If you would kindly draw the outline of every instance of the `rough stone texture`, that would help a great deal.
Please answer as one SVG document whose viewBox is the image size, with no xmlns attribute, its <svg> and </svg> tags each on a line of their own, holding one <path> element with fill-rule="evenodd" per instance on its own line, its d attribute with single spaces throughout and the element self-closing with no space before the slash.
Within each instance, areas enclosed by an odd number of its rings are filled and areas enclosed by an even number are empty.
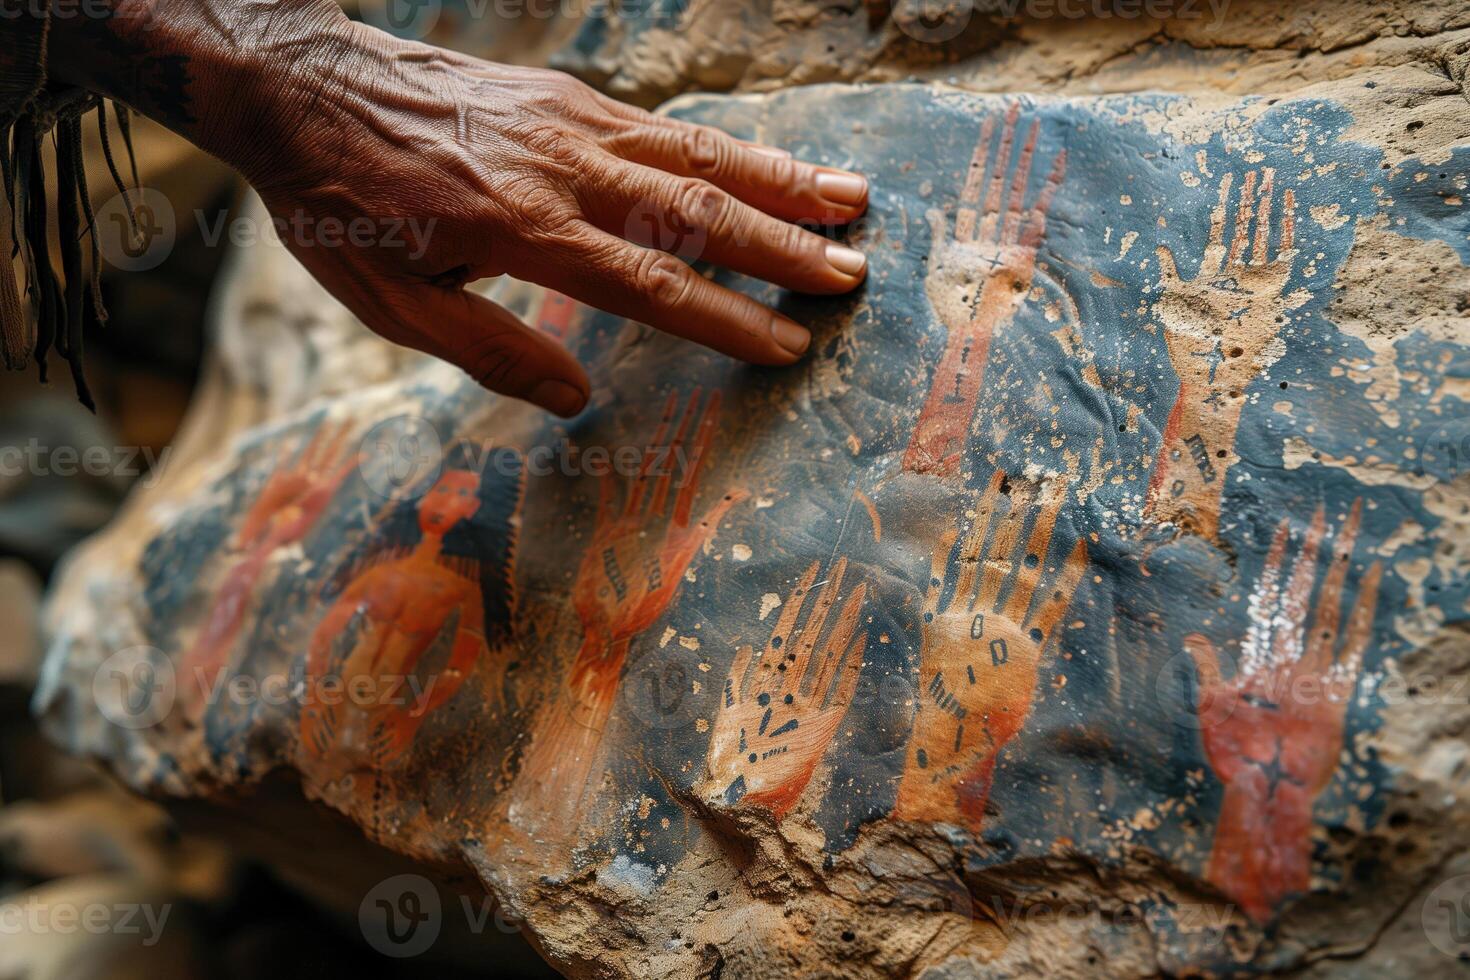
<svg viewBox="0 0 1470 980">
<path fill-rule="evenodd" d="M 754 370 L 514 283 L 491 288 L 584 357 L 600 395 L 572 424 L 481 393 L 454 371 L 369 338 L 278 249 L 244 254 L 220 303 L 218 356 L 169 470 L 73 561 L 50 606 L 51 645 L 37 705 L 57 738 L 155 795 L 241 800 L 274 772 L 423 868 L 479 883 L 560 969 L 582 976 L 1141 976 L 1244 972 L 1444 975 L 1464 948 L 1450 920 L 1470 834 L 1465 657 L 1470 616 L 1470 273 L 1470 132 L 1460 5 L 1340 3 L 1303 8 L 1238 2 L 1208 40 L 1196 24 L 977 20 L 945 50 L 980 52 L 944 69 L 957 83 L 838 85 L 682 100 L 669 110 L 874 176 L 871 216 L 846 234 L 872 256 L 870 282 L 857 296 L 814 302 L 739 282 L 816 327 L 812 356 L 789 371 Z M 896 11 L 697 3 L 665 25 L 581 35 L 575 53 L 615 91 L 648 101 L 697 86 L 753 88 L 914 72 Z M 327 705 L 323 683 L 339 676 L 366 684 L 356 704 Z M 593 446 L 653 473 L 598 475 Z M 827 76 L 812 48 L 852 36 Z M 383 694 L 423 696 L 418 714 L 373 700 Z"/>
</svg>

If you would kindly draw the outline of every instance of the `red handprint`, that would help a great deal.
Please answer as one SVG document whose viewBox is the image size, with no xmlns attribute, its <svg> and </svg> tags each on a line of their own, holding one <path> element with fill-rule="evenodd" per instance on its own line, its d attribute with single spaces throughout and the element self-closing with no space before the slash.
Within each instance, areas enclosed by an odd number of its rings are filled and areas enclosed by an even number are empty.
<svg viewBox="0 0 1470 980">
<path fill-rule="evenodd" d="M 1345 584 L 1362 516 L 1359 499 L 1339 533 L 1309 629 L 1308 614 L 1318 570 L 1318 552 L 1325 533 L 1325 512 L 1319 505 L 1283 591 L 1280 581 L 1290 533 L 1289 518 L 1279 524 L 1260 579 L 1249 598 L 1251 623 L 1240 645 L 1240 660 L 1233 678 L 1223 680 L 1215 646 L 1204 636 L 1192 633 L 1184 642 L 1199 671 L 1201 728 L 1205 751 L 1211 767 L 1224 784 L 1224 797 L 1207 877 L 1238 902 L 1257 921 L 1266 921 L 1284 897 L 1306 891 L 1310 883 L 1310 839 L 1314 801 L 1335 774 L 1343 741 L 1344 718 L 1370 638 L 1382 571 L 1377 561 L 1363 575 L 1340 650 L 1338 644 Z"/>
<path fill-rule="evenodd" d="M 945 475 L 954 472 L 963 455 L 994 332 L 1012 318 L 1029 293 L 1052 199 L 1065 175 L 1066 151 L 1059 152 L 1030 210 L 1025 207 L 1032 162 L 1040 131 L 1040 120 L 1033 122 L 1013 171 L 1007 199 L 1002 201 L 1006 170 L 1010 166 L 1020 105 L 1011 105 L 993 161 L 988 162 L 996 123 L 993 117 L 985 119 L 962 192 L 952 240 L 948 235 L 944 213 L 935 209 L 928 214 L 933 236 L 925 288 L 934 310 L 947 329 L 946 347 L 932 378 L 925 403 L 903 461 L 905 471 Z M 975 211 L 988 173 L 989 179 L 982 213 Z"/>
<path fill-rule="evenodd" d="M 327 425 L 319 427 L 294 461 L 276 468 L 244 518 L 232 546 L 244 556 L 230 569 L 216 593 L 202 628 L 180 661 L 180 696 L 187 717 L 197 721 L 227 664 L 254 588 L 271 555 L 280 547 L 301 541 L 317 520 L 349 473 L 359 464 L 359 455 L 342 449 L 351 424 L 344 422 L 326 437 Z"/>
<path fill-rule="evenodd" d="M 720 394 L 711 393 L 692 439 L 692 454 L 683 456 L 699 413 L 700 392 L 692 393 L 675 429 L 678 395 L 670 393 L 660 424 L 621 507 L 617 507 L 611 477 L 602 476 L 594 535 L 584 553 L 572 592 L 584 639 L 559 695 L 549 706 L 523 761 L 515 818 L 527 826 L 578 812 L 590 775 L 599 768 L 603 755 L 602 739 L 633 638 L 654 624 L 670 605 L 696 552 L 713 537 L 723 516 L 747 494 L 742 490 L 729 491 L 692 524 L 692 511 L 702 465 L 718 426 Z M 684 478 L 670 507 L 675 475 L 682 463 Z"/>
</svg>

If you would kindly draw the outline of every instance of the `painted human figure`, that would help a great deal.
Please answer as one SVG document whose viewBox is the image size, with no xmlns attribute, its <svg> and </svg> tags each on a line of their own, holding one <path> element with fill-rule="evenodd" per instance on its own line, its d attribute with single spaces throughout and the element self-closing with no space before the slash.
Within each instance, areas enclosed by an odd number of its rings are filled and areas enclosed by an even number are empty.
<svg viewBox="0 0 1470 980">
<path fill-rule="evenodd" d="M 747 494 L 733 489 L 707 508 L 698 522 L 693 515 L 701 468 L 718 427 L 721 395 L 714 391 L 700 413 L 700 391 L 694 390 L 680 414 L 678 394 L 669 394 L 658 430 L 644 452 L 638 475 L 632 479 L 621 507 L 617 505 L 612 476 L 600 476 L 599 502 L 593 535 L 582 557 L 571 596 L 583 631 L 580 647 L 561 685 L 544 710 L 520 768 L 512 816 L 523 827 L 535 827 L 576 816 L 593 775 L 600 772 L 605 755 L 603 739 L 633 639 L 659 620 L 674 598 L 696 553 L 713 537 L 723 516 Z"/>
<path fill-rule="evenodd" d="M 997 142 L 994 116 L 985 120 L 968 171 L 951 234 L 944 212 L 933 209 L 928 214 L 932 232 L 926 287 L 928 298 L 947 331 L 945 348 L 933 374 L 927 397 L 903 460 L 905 471 L 946 475 L 959 471 L 994 333 L 1012 319 L 1029 294 L 1051 202 L 1065 175 L 1066 152 L 1058 153 L 1030 208 L 1026 208 L 1033 160 L 1040 133 L 1040 120 L 1033 121 L 1013 166 L 1012 159 L 1020 108 L 1016 103 L 1008 110 Z"/>
<path fill-rule="evenodd" d="M 833 566 L 803 621 L 802 617 L 822 564 L 814 561 L 787 598 L 770 637 L 759 656 L 748 643 L 739 649 L 724 685 L 706 762 L 706 778 L 696 790 L 716 805 L 760 807 L 780 819 L 800 797 L 847 712 L 861 673 L 866 637 L 861 621 L 867 585 L 862 581 L 850 592 L 828 631 L 827 619 L 841 598 L 848 562 L 842 557 Z"/>
<path fill-rule="evenodd" d="M 1319 506 L 1299 548 L 1286 585 L 1282 581 L 1290 534 L 1290 518 L 1281 521 L 1249 601 L 1251 623 L 1241 643 L 1234 677 L 1223 679 L 1215 644 L 1198 632 L 1184 639 L 1199 674 L 1200 728 L 1209 765 L 1224 784 L 1224 796 L 1207 876 L 1257 921 L 1267 921 L 1285 898 L 1309 889 L 1313 803 L 1336 773 L 1343 743 L 1345 714 L 1371 637 L 1382 566 L 1375 561 L 1360 580 L 1350 614 L 1343 620 L 1348 575 L 1361 519 L 1359 499 L 1339 531 L 1313 611 L 1311 602 L 1318 573 L 1318 554 L 1326 533 L 1325 511 Z"/>
<path fill-rule="evenodd" d="M 1087 564 L 1086 548 L 1080 539 L 1058 565 L 1049 562 L 1054 529 L 1070 483 L 1064 476 L 1050 479 L 1038 493 L 1028 485 L 1001 489 L 1010 479 L 996 471 L 980 499 L 968 533 L 960 544 L 958 525 L 942 536 L 934 552 L 923 615 L 916 713 L 893 815 L 902 820 L 944 823 L 979 831 L 999 752 L 1018 733 L 1031 709 L 1040 660 L 1069 604 Z M 1021 535 L 1029 522 L 1032 530 L 1023 544 Z"/>
<path fill-rule="evenodd" d="M 244 518 L 232 544 L 238 558 L 214 594 L 202 627 L 180 660 L 178 669 L 180 702 L 187 718 L 196 723 L 207 710 L 211 698 L 230 669 L 232 655 L 252 597 L 269 560 L 281 548 L 303 541 L 348 475 L 358 465 L 359 457 L 343 448 L 351 424 L 345 423 L 337 427 L 319 426 L 301 451 L 274 470 Z"/>
<path fill-rule="evenodd" d="M 1209 540 L 1216 540 L 1225 474 L 1238 458 L 1233 450 L 1248 385 L 1285 352 L 1280 336 L 1289 314 L 1302 306 L 1310 295 L 1304 290 L 1286 293 L 1294 261 L 1295 194 L 1285 189 L 1277 211 L 1275 171 L 1267 168 L 1246 173 L 1240 183 L 1233 234 L 1228 247 L 1223 240 L 1235 174 L 1223 174 L 1202 263 L 1192 279 L 1181 278 L 1172 252 L 1165 246 L 1158 247 L 1161 295 L 1154 310 L 1164 327 L 1170 359 L 1179 379 L 1179 391 L 1164 430 L 1147 502 L 1149 516 L 1156 521 L 1175 523 Z M 1272 258 L 1271 235 L 1279 224 L 1278 246 Z"/>
<path fill-rule="evenodd" d="M 399 761 L 428 716 L 455 696 L 478 663 L 489 665 L 486 689 L 496 695 L 511 651 L 515 614 L 514 561 L 524 477 L 518 453 L 460 443 L 447 455 L 441 469 L 421 491 L 398 503 L 379 527 L 370 553 L 349 566 L 346 583 L 311 635 L 298 735 L 310 768 L 385 770 Z M 443 666 L 426 670 L 420 661 L 435 660 L 447 645 Z"/>
</svg>

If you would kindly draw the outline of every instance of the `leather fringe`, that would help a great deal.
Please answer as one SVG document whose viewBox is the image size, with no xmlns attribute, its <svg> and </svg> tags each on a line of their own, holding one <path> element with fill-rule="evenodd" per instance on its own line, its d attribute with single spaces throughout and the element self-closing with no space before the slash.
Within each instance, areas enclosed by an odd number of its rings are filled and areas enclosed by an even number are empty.
<svg viewBox="0 0 1470 980">
<path fill-rule="evenodd" d="M 93 96 L 72 93 L 58 106 L 33 105 L 6 126 L 0 126 L 0 172 L 5 188 L 0 197 L 0 226 L 9 236 L 8 267 L 0 270 L 0 353 L 7 368 L 22 369 L 34 358 L 42 381 L 47 381 L 47 361 L 52 348 L 67 362 L 80 401 L 92 411 L 96 409 L 84 375 L 84 322 L 89 299 L 98 324 L 107 320 L 100 289 L 101 259 L 97 224 L 83 165 L 82 116 L 95 110 L 109 173 L 127 205 L 131 203 L 128 187 L 117 168 L 108 131 L 108 103 Z M 60 255 L 52 257 L 46 185 L 46 144 L 49 135 L 53 148 L 58 190 L 56 221 Z M 134 152 L 125 107 L 114 106 L 120 134 L 131 164 Z M 11 271 L 18 258 L 24 275 L 24 291 L 18 288 Z"/>
</svg>

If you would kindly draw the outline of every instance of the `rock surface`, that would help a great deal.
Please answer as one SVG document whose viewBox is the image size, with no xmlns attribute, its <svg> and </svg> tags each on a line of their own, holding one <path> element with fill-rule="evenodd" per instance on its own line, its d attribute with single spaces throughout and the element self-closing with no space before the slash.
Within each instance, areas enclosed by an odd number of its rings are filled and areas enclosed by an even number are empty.
<svg viewBox="0 0 1470 980">
<path fill-rule="evenodd" d="M 1465 653 L 1470 645 L 1470 126 L 1460 5 L 1338 3 L 1307 9 L 1239 2 L 1206 45 L 1192 23 L 1012 22 L 957 65 L 957 83 L 830 85 L 680 100 L 670 111 L 873 176 L 871 215 L 845 235 L 871 256 L 870 282 L 857 296 L 815 302 L 732 280 L 816 327 L 812 356 L 791 370 L 755 370 L 512 282 L 491 287 L 588 362 L 598 398 L 569 425 L 480 391 L 453 370 L 369 338 L 279 249 L 244 253 L 219 304 L 218 352 L 196 411 L 164 474 L 73 560 L 49 607 L 50 648 L 36 704 L 56 738 L 157 796 L 241 799 L 274 772 L 396 852 L 490 892 L 556 967 L 581 976 L 1145 976 L 1324 970 L 1439 975 L 1470 950 L 1451 916 L 1470 892 Z M 614 91 L 650 102 L 677 91 L 872 77 L 881 58 L 843 54 L 827 76 L 811 46 L 844 31 L 885 52 L 902 11 L 697 3 L 662 26 L 581 37 L 574 53 Z M 1035 93 L 1000 97 L 968 90 L 985 65 L 1009 65 L 985 84 Z M 1085 37 L 1126 53 L 1077 67 Z"/>
</svg>

